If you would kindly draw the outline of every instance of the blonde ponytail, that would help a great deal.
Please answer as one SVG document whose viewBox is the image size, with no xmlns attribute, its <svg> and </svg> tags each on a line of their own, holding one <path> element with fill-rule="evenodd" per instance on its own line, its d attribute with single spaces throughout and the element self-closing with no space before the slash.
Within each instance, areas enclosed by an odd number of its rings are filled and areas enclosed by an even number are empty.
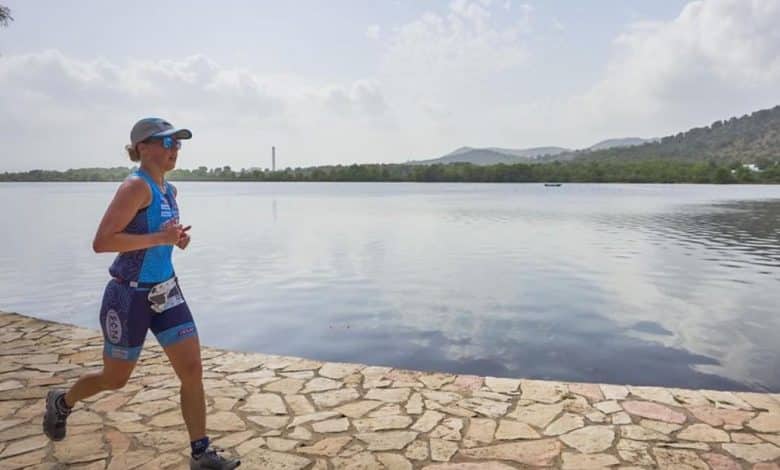
<svg viewBox="0 0 780 470">
<path fill-rule="evenodd" d="M 131 161 L 136 162 L 140 161 L 140 155 L 137 149 L 137 148 L 134 147 L 130 145 L 125 145 L 125 149 Z"/>
</svg>

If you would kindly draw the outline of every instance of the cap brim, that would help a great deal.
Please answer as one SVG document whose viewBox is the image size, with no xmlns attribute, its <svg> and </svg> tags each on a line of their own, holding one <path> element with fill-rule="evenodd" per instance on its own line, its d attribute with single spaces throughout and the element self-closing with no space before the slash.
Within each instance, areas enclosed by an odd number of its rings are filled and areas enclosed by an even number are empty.
<svg viewBox="0 0 780 470">
<path fill-rule="evenodd" d="M 188 129 L 171 129 L 156 133 L 149 137 L 163 137 L 172 136 L 180 140 L 192 139 L 192 132 Z"/>
</svg>

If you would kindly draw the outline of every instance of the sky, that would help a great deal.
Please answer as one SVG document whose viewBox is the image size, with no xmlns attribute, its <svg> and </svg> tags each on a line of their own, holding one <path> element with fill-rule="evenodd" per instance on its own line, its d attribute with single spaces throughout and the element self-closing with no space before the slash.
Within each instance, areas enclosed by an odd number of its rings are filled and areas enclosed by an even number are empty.
<svg viewBox="0 0 780 470">
<path fill-rule="evenodd" d="M 271 145 L 277 148 L 277 167 L 383 162 L 395 163 L 441 156 L 461 146 L 523 148 L 542 146 L 586 147 L 606 138 L 663 136 L 780 104 L 780 0 L 592 0 L 588 2 L 495 0 L 411 0 L 185 1 L 1 0 L 15 20 L 0 30 L 0 171 L 130 166 L 123 149 L 133 123 L 142 117 L 159 116 L 192 130 L 194 138 L 183 145 L 177 165 L 184 168 L 230 166 L 237 168 L 270 168 Z"/>
</svg>

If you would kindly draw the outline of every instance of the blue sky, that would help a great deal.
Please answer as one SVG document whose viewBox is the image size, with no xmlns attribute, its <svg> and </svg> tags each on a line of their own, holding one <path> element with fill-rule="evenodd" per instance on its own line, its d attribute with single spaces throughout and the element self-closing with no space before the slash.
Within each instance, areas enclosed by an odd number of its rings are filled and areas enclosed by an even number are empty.
<svg viewBox="0 0 780 470">
<path fill-rule="evenodd" d="M 192 129 L 196 137 L 182 149 L 181 167 L 231 165 L 237 168 L 269 166 L 270 145 L 277 145 L 280 163 L 292 166 L 362 162 L 395 162 L 439 156 L 463 145 L 519 148 L 546 145 L 584 147 L 608 137 L 659 136 L 780 103 L 780 0 L 628 1 L 560 1 L 466 0 L 442 1 L 148 2 L 1 0 L 16 18 L 0 35 L 0 170 L 127 165 L 121 151 L 135 119 L 155 114 Z"/>
</svg>

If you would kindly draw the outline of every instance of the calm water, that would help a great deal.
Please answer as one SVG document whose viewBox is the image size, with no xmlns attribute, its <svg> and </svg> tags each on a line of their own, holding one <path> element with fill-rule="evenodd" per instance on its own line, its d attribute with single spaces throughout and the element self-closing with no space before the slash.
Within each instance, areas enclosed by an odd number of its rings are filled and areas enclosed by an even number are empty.
<svg viewBox="0 0 780 470">
<path fill-rule="evenodd" d="M 487 375 L 654 385 L 780 391 L 780 356 L 778 307 L 780 280 L 780 188 L 768 186 L 571 185 L 548 189 L 542 185 L 389 184 L 179 183 L 182 223 L 192 224 L 193 241 L 187 252 L 176 251 L 175 264 L 205 343 L 219 347 L 407 368 Z M 0 208 L 4 221 L 0 236 L 0 308 L 96 328 L 99 303 L 112 255 L 91 253 L 91 238 L 117 184 L 33 184 L 0 184 Z"/>
</svg>

